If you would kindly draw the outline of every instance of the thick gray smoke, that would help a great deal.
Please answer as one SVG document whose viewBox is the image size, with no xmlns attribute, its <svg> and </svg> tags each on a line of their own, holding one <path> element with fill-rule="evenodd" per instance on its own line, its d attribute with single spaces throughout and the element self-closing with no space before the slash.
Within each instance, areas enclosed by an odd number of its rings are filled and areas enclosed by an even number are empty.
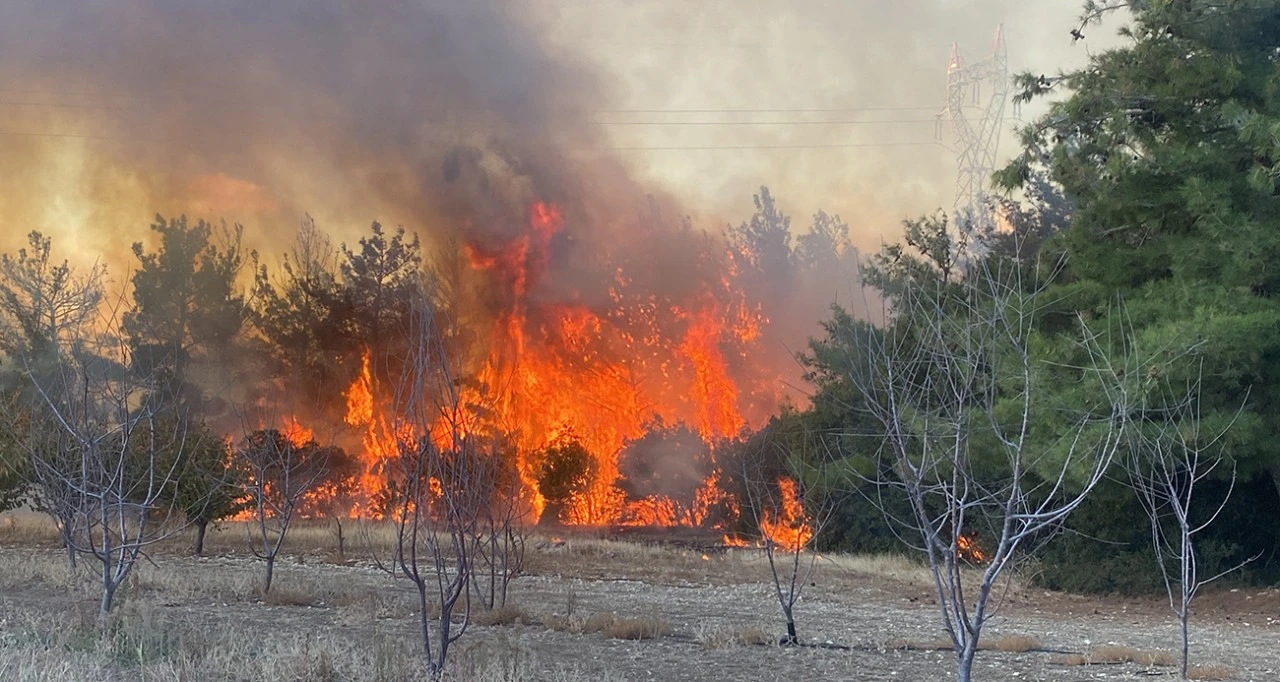
<svg viewBox="0 0 1280 682">
<path fill-rule="evenodd" d="M 374 217 L 443 238 L 458 230 L 504 230 L 506 222 L 523 222 L 530 200 L 571 203 L 584 197 L 630 196 L 647 199 L 608 158 L 573 163 L 561 151 L 594 143 L 583 117 L 604 95 L 594 76 L 568 56 L 544 45 L 526 24 L 518 1 L 389 0 L 380 2 L 109 0 L 79 4 L 18 1 L 0 6 L 0 105 L 7 131 L 31 134 L 4 136 L 6 175 L 19 181 L 1 192 L 6 221 L 57 231 L 64 228 L 48 202 L 71 203 L 64 217 L 106 250 L 114 233 L 137 239 L 155 210 L 197 212 L 247 222 L 251 243 L 279 246 L 263 229 L 290 231 L 303 210 L 313 212 L 329 229 L 359 229 Z M 593 213 L 618 209 L 624 223 L 636 214 L 597 200 Z"/>
</svg>

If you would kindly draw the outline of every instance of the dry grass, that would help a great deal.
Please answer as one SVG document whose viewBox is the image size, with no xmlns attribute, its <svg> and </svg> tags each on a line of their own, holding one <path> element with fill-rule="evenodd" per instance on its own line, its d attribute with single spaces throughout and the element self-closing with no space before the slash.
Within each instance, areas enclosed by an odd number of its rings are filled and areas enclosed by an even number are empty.
<svg viewBox="0 0 1280 682">
<path fill-rule="evenodd" d="M 632 640 L 643 640 L 660 638 L 671 634 L 674 629 L 671 625 L 657 616 L 649 616 L 638 618 L 618 618 L 600 631 L 605 638 Z"/>
<path fill-rule="evenodd" d="M 980 642 L 980 648 L 984 650 L 990 650 L 1008 653 L 1024 653 L 1042 649 L 1042 644 L 1038 639 L 1025 635 L 1005 635 L 994 639 Z"/>
<path fill-rule="evenodd" d="M 980 640 L 978 648 L 983 651 L 998 651 L 1008 653 L 1024 653 L 1038 650 L 1042 648 L 1041 642 L 1036 638 L 1025 635 L 1006 635 L 993 639 Z M 930 640 L 915 640 L 898 638 L 885 643 L 883 648 L 889 650 L 938 651 L 949 651 L 954 649 L 952 642 L 946 638 L 941 638 Z"/>
<path fill-rule="evenodd" d="M 1198 665 L 1190 666 L 1187 672 L 1187 679 L 1194 680 L 1227 680 L 1231 678 L 1233 674 L 1232 670 L 1226 666 L 1214 664 Z"/>
<path fill-rule="evenodd" d="M 593 613 L 588 616 L 553 614 L 543 619 L 544 625 L 552 630 L 577 634 L 600 633 L 604 638 L 635 640 L 655 639 L 669 635 L 673 632 L 673 626 L 656 616 L 646 616 L 635 618 L 619 616 L 611 612 L 602 611 Z"/>
<path fill-rule="evenodd" d="M 1076 666 L 1101 665 L 1132 663 L 1149 667 L 1171 667 L 1177 665 L 1177 658 L 1171 653 L 1166 651 L 1152 650 L 1142 650 L 1125 646 L 1108 644 L 1097 647 L 1083 654 L 1071 654 L 1055 661 L 1061 665 Z"/>
<path fill-rule="evenodd" d="M 259 600 L 265 604 L 276 606 L 311 606 L 315 604 L 315 600 L 311 594 L 297 588 L 285 586 L 274 586 L 271 590 L 259 596 Z"/>
<path fill-rule="evenodd" d="M 952 650 L 953 646 L 950 640 L 941 638 L 933 640 L 914 640 L 899 638 L 887 641 L 883 646 L 884 649 L 889 650 L 930 651 L 935 651 Z"/>
<path fill-rule="evenodd" d="M 821 568 L 830 567 L 838 571 L 872 577 L 884 578 L 900 582 L 921 581 L 931 580 L 928 567 L 903 555 L 884 554 L 872 555 L 837 555 L 821 554 L 818 563 Z"/>
<path fill-rule="evenodd" d="M 416 651 L 357 642 L 342 634 L 285 635 L 266 630 L 247 638 L 240 626 L 230 623 L 210 628 L 195 628 L 183 623 L 170 621 L 148 603 L 133 601 L 118 609 L 106 628 L 98 628 L 86 613 L 34 613 L 0 602 L 0 617 L 7 625 L 0 637 L 0 679 L 33 682 L 111 681 L 124 679 L 147 680 L 246 680 L 273 679 L 321 682 L 342 679 L 358 679 L 376 682 L 406 682 L 424 677 Z"/>
<path fill-rule="evenodd" d="M 704 649 L 725 649 L 743 646 L 761 646 L 770 644 L 775 641 L 764 629 L 756 626 L 751 626 L 744 628 L 738 628 L 722 625 L 711 625 L 704 623 L 700 623 L 695 630 L 695 639 Z"/>
<path fill-rule="evenodd" d="M 490 609 L 474 609 L 470 615 L 470 623 L 479 626 L 506 626 L 516 624 L 528 624 L 532 621 L 527 613 L 519 607 L 511 604 L 507 604 Z"/>
</svg>

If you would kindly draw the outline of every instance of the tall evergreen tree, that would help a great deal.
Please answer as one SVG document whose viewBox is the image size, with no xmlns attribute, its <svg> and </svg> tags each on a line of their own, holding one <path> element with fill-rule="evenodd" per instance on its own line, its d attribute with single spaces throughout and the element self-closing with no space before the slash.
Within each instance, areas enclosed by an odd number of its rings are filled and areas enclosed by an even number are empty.
<svg viewBox="0 0 1280 682">
<path fill-rule="evenodd" d="M 1203 359 L 1203 418 L 1224 419 L 1244 405 L 1246 410 L 1231 432 L 1231 455 L 1242 464 L 1242 473 L 1267 471 L 1280 487 L 1280 423 L 1270 417 L 1280 406 L 1280 152 L 1280 6 L 1276 0 L 1135 1 L 1086 6 L 1086 20 L 1108 16 L 1107 7 L 1128 9 L 1133 22 L 1121 31 L 1127 44 L 1092 56 L 1086 67 L 1054 77 L 1022 75 L 1023 100 L 1055 94 L 1061 98 L 1023 133 L 1024 153 L 996 176 L 1005 188 L 1026 188 L 1041 172 L 1061 188 L 1072 209 L 1072 227 L 1048 242 L 1041 256 L 1066 263 L 1052 297 L 1062 320 L 1079 312 L 1105 326 L 1133 328 L 1140 345 L 1173 358 L 1191 352 Z M 1187 383 L 1193 362 L 1155 368 L 1173 383 Z"/>
</svg>

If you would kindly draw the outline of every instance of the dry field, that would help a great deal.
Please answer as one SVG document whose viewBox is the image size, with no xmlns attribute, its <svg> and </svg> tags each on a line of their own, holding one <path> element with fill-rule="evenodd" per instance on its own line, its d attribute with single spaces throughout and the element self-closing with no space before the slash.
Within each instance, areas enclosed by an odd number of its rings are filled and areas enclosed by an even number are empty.
<svg viewBox="0 0 1280 682">
<path fill-rule="evenodd" d="M 796 616 L 805 647 L 778 647 L 775 641 L 784 630 L 764 560 L 756 550 L 707 551 L 569 534 L 563 540 L 533 539 L 526 576 L 514 581 L 509 609 L 479 614 L 452 654 L 451 679 L 490 682 L 525 680 L 935 680 L 949 677 L 950 652 L 943 650 L 924 571 L 902 558 L 824 556 Z M 420 680 L 413 595 L 407 582 L 393 579 L 363 560 L 349 528 L 347 556 L 337 556 L 335 534 L 325 525 L 298 528 L 269 597 L 258 598 L 259 564 L 245 551 L 244 528 L 229 524 L 210 535 L 206 558 L 190 557 L 185 537 L 158 547 L 130 582 L 107 633 L 95 628 L 95 587 L 88 563 L 72 575 L 49 527 L 38 516 L 0 516 L 0 680 L 80 681 L 135 680 L 270 680 L 313 682 L 336 680 Z M 1174 676 L 1170 651 L 1177 634 L 1158 600 L 1107 600 L 1046 593 L 1014 584 L 989 633 L 974 676 L 981 680 L 1114 680 Z M 1280 592 L 1256 590 L 1207 594 L 1197 616 L 1193 652 L 1201 679 L 1280 680 Z M 364 542 L 381 542 L 375 531 Z"/>
</svg>

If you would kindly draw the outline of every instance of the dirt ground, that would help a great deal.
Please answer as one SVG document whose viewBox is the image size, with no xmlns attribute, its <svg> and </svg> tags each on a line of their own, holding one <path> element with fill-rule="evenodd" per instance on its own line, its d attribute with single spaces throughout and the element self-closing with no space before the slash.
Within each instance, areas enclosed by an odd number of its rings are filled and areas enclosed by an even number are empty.
<svg viewBox="0 0 1280 682">
<path fill-rule="evenodd" d="M 471 627 L 453 650 L 460 660 L 506 670 L 492 680 L 928 680 L 952 678 L 951 651 L 900 648 L 905 641 L 920 645 L 937 642 L 942 634 L 925 573 L 902 559 L 822 556 L 797 611 L 798 631 L 806 646 L 782 648 L 775 639 L 784 629 L 765 562 L 756 549 L 719 551 L 572 538 L 536 541 L 529 555 L 529 574 L 514 581 L 509 602 L 519 608 L 521 623 Z M 228 631 L 230 637 L 322 647 L 335 659 L 388 647 L 412 653 L 417 629 L 410 587 L 363 561 L 301 548 L 278 569 L 275 599 L 261 600 L 253 594 L 260 567 L 226 538 L 213 540 L 213 556 L 194 558 L 175 548 L 157 553 L 130 586 L 133 603 L 147 605 L 146 618 L 182 631 Z M 1133 664 L 1069 665 L 1067 659 L 1111 644 L 1146 651 L 1172 651 L 1177 630 L 1164 602 L 1157 600 L 1087 598 L 1015 586 L 983 636 L 992 643 L 1013 635 L 1031 637 L 1039 644 L 1031 651 L 980 651 L 976 680 L 1123 680 L 1175 675 L 1171 667 Z M 1274 589 L 1206 592 L 1193 619 L 1192 661 L 1213 666 L 1230 680 L 1280 680 L 1280 593 Z M 28 641 L 16 633 L 46 615 L 93 611 L 92 580 L 56 575 L 65 562 L 56 548 L 6 536 L 0 526 L 0 602 L 0 652 Z M 562 625 L 602 613 L 666 624 L 670 633 L 652 639 L 624 641 Z M 742 633 L 766 633 L 770 643 L 742 643 Z M 331 679 L 363 679 L 357 667 Z"/>
</svg>

